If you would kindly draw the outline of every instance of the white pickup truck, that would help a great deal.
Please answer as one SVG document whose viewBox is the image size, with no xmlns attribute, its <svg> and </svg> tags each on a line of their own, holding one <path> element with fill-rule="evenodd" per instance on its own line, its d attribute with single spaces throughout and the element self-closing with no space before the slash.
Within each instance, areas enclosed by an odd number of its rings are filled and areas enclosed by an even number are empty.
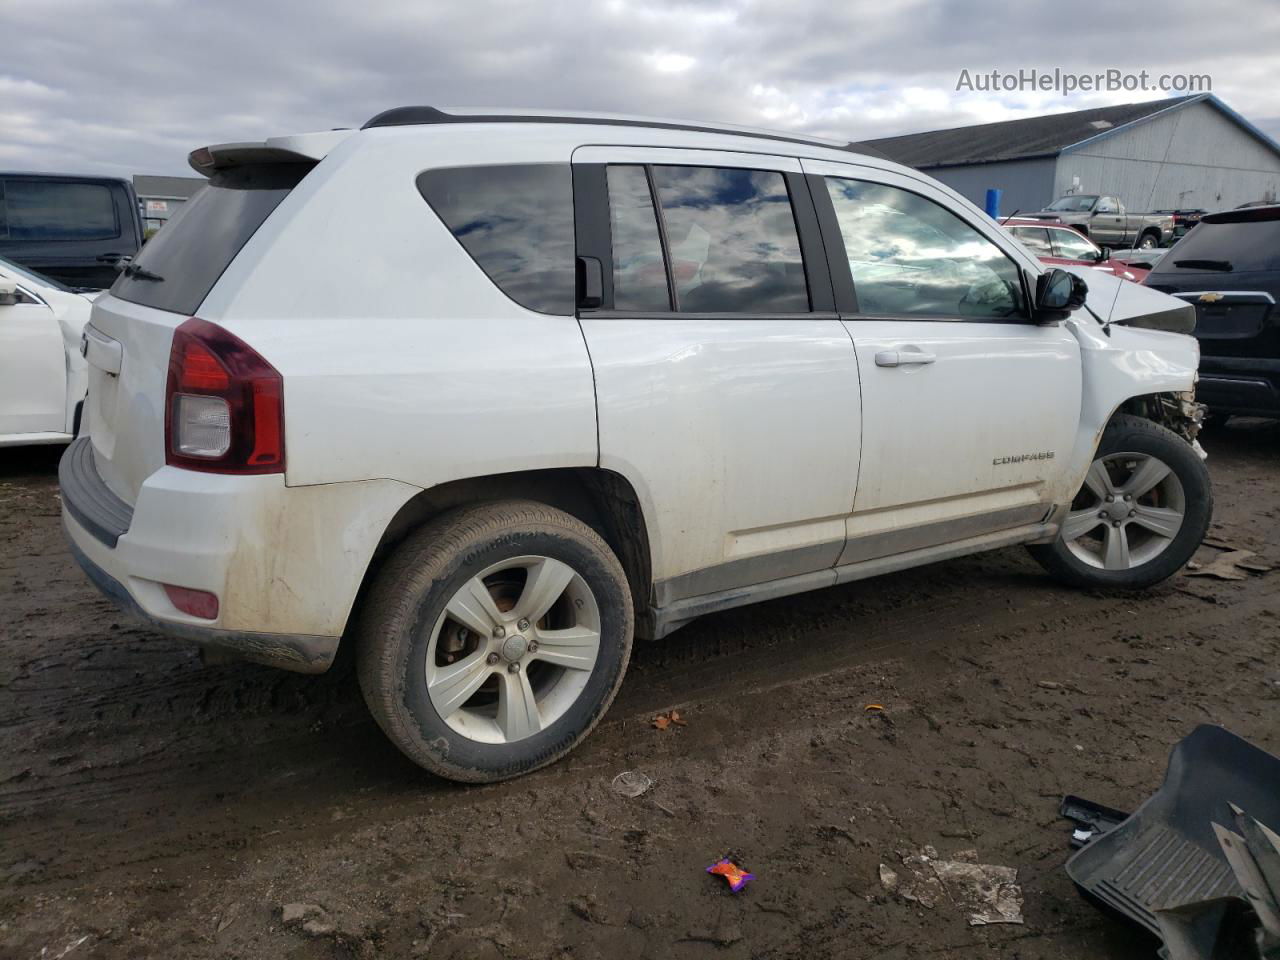
<svg viewBox="0 0 1280 960">
<path fill-rule="evenodd" d="M 1090 272 L 1088 280 L 1045 266 L 957 193 L 910 169 L 811 138 L 630 118 L 446 112 L 426 107 L 389 110 L 361 128 L 202 148 L 190 158 L 211 182 L 96 301 L 84 343 L 91 376 L 85 436 L 68 449 L 60 468 L 66 530 L 78 561 L 101 589 L 160 629 L 289 670 L 325 671 L 341 643 L 355 644 L 364 696 L 382 728 L 412 760 L 446 777 L 477 782 L 519 775 L 564 755 L 598 722 L 621 683 L 634 637 L 660 637 L 704 614 L 975 552 L 1024 543 L 1062 581 L 1101 588 L 1141 588 L 1173 575 L 1198 546 L 1212 513 L 1209 478 L 1195 446 L 1197 341 L 1183 334 L 1191 307 L 1155 291 Z"/>
</svg>

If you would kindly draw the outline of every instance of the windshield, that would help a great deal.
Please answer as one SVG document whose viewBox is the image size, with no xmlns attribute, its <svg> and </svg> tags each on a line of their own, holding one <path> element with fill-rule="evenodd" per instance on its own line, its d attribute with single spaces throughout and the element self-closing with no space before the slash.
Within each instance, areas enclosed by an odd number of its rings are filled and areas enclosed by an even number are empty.
<svg viewBox="0 0 1280 960">
<path fill-rule="evenodd" d="M 1060 198 L 1045 209 L 1049 210 L 1079 212 L 1091 210 L 1098 198 L 1096 195 L 1075 195 Z"/>
<path fill-rule="evenodd" d="M 27 280 L 64 292 L 74 292 L 71 288 L 52 278 L 14 263 L 4 258 L 0 258 L 0 271 L 13 274 Z"/>
</svg>

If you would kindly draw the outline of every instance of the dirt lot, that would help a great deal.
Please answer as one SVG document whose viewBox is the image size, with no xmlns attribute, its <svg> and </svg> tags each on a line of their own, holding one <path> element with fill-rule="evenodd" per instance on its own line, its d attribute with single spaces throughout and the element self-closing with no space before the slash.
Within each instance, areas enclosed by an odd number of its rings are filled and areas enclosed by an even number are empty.
<svg viewBox="0 0 1280 960">
<path fill-rule="evenodd" d="M 1268 750 L 1280 752 L 1280 571 L 1235 582 L 1185 576 L 1143 596 L 1074 593 L 1051 584 L 1019 549 L 971 558 L 707 618 L 658 643 L 638 648 L 620 698 L 593 737 L 565 762 L 514 783 L 465 789 L 434 780 L 401 758 L 365 715 L 349 662 L 316 679 L 241 664 L 203 668 L 193 648 L 129 623 L 93 591 L 66 553 L 59 530 L 55 450 L 0 453 L 0 958 L 655 957 L 940 957 L 1093 960 L 1151 957 L 1150 945 L 1079 901 L 1063 872 L 1069 828 L 1055 814 L 1064 791 L 1129 809 L 1157 787 L 1170 746 L 1201 722 L 1222 723 Z M 1280 427 L 1244 422 L 1205 437 L 1218 496 L 1213 538 L 1280 565 Z M 927 846 L 1018 868 L 1026 924 L 972 927 L 950 901 L 926 908 L 885 892 L 878 871 Z M 735 855 L 758 879 L 736 896 L 703 869 L 720 856 Z M 657 784 L 636 800 L 616 796 L 609 783 L 623 769 L 646 772 Z M 282 919 L 283 905 L 313 903 L 308 929 Z M 657 731 L 650 718 L 674 706 L 688 724 Z"/>
</svg>

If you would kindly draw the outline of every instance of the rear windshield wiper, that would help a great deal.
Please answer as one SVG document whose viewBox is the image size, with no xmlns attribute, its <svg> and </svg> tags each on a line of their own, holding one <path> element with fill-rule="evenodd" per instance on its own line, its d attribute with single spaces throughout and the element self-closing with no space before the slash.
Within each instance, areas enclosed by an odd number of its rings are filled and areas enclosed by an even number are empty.
<svg viewBox="0 0 1280 960">
<path fill-rule="evenodd" d="M 1174 261 L 1174 266 L 1179 268 L 1196 269 L 1230 272 L 1234 269 L 1230 261 L 1212 259 L 1185 259 Z"/>
<path fill-rule="evenodd" d="M 136 279 L 145 281 L 160 282 L 164 281 L 163 277 L 142 267 L 135 263 L 130 263 L 122 268 L 123 275 L 132 279 Z"/>
</svg>

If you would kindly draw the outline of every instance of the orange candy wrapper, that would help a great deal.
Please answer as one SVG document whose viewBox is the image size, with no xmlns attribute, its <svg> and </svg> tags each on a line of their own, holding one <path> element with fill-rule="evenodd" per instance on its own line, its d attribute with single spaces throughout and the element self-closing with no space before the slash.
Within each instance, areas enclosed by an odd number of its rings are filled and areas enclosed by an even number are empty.
<svg viewBox="0 0 1280 960">
<path fill-rule="evenodd" d="M 723 859 L 707 868 L 708 873 L 715 875 L 723 876 L 728 883 L 731 891 L 737 893 L 750 881 L 754 879 L 754 874 L 745 871 L 728 859 Z"/>
</svg>

